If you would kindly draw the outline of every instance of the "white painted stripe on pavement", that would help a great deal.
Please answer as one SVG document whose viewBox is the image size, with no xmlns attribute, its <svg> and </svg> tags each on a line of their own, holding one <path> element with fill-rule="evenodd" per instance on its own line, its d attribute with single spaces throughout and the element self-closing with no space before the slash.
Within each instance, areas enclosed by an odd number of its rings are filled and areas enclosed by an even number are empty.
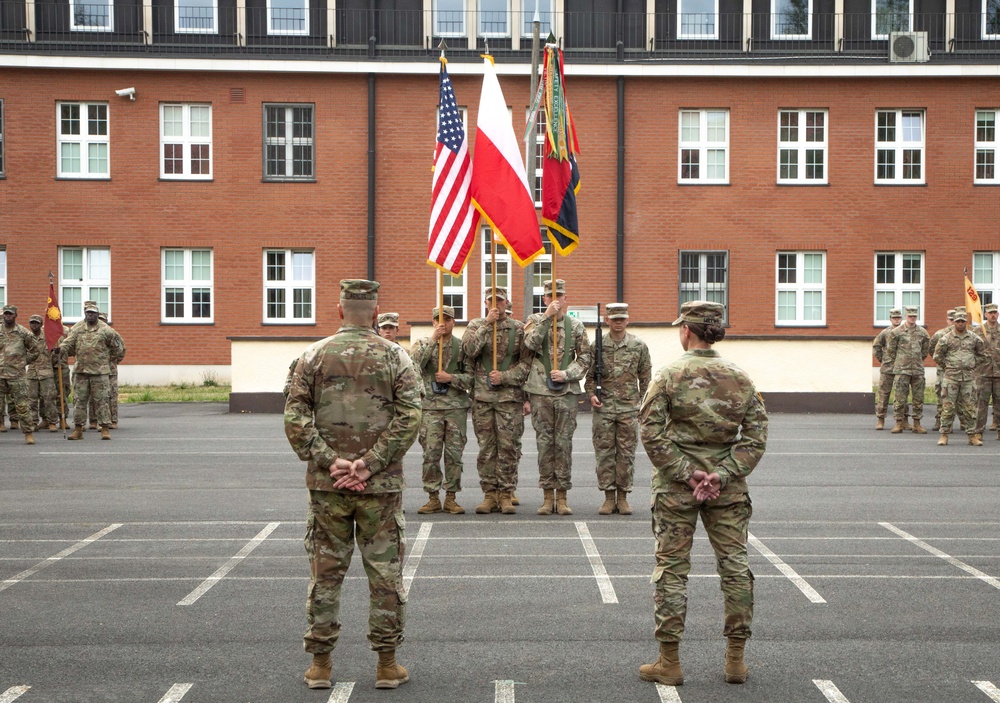
<svg viewBox="0 0 1000 703">
<path fill-rule="evenodd" d="M 27 578 L 50 565 L 79 550 L 122 526 L 122 523 L 114 523 L 97 532 L 83 540 L 77 542 L 73 545 L 52 556 L 30 568 L 0 583 L 0 592 Z"/>
<path fill-rule="evenodd" d="M 224 565 L 217 570 L 214 574 L 204 581 L 178 604 L 178 606 L 186 606 L 194 603 L 225 576 L 248 555 L 268 537 L 281 523 L 274 522 L 269 524 L 263 529 L 235 555 Z"/>
<path fill-rule="evenodd" d="M 409 589 L 422 557 L 425 546 L 429 538 L 434 522 L 426 522 L 421 524 L 419 531 L 403 569 L 403 584 L 404 590 L 408 595 Z"/>
<path fill-rule="evenodd" d="M 1000 688 L 999 688 L 989 681 L 972 681 L 972 683 L 995 702 L 1000 703 Z"/>
<path fill-rule="evenodd" d="M 844 696 L 832 681 L 828 680 L 813 680 L 813 682 L 830 703 L 850 703 L 848 699 Z"/>
<path fill-rule="evenodd" d="M 748 533 L 748 541 L 769 561 L 797 587 L 812 603 L 819 604 L 826 603 L 825 599 L 820 596 L 800 575 L 752 534 Z"/>
<path fill-rule="evenodd" d="M 193 683 L 179 683 L 173 685 L 161 699 L 158 703 L 178 703 L 192 687 Z"/>
<path fill-rule="evenodd" d="M 676 687 L 657 683 L 656 687 L 661 703 L 682 703 L 682 702 Z"/>
<path fill-rule="evenodd" d="M 0 703 L 11 703 L 21 696 L 32 687 L 24 685 L 22 686 L 15 686 L 8 689 L 1 694 L 0 695 Z"/>
<path fill-rule="evenodd" d="M 615 604 L 619 602 L 612 584 L 595 543 L 591 535 L 586 522 L 578 521 L 575 525 L 579 536 L 589 561 L 601 595 L 603 604 Z"/>
<path fill-rule="evenodd" d="M 999 590 L 1000 590 L 1000 579 L 995 578 L 953 557 L 908 533 L 887 522 L 880 522 L 879 525 L 891 531 L 915 545 L 934 555 L 939 557 L 948 563 L 972 575 Z"/>
<path fill-rule="evenodd" d="M 495 703 L 515 703 L 515 682 L 511 680 L 495 680 Z"/>
<path fill-rule="evenodd" d="M 333 688 L 328 699 L 327 703 L 347 703 L 352 693 L 355 683 L 353 682 L 338 682 Z"/>
</svg>

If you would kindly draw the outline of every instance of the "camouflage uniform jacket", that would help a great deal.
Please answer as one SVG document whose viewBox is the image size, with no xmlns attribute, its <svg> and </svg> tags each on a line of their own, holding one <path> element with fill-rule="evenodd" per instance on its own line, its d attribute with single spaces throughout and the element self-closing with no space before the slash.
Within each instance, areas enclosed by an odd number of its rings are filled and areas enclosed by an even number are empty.
<svg viewBox="0 0 1000 703">
<path fill-rule="evenodd" d="M 619 342 L 614 341 L 609 333 L 602 335 L 602 407 L 599 412 L 616 413 L 636 411 L 645 395 L 652 376 L 650 355 L 647 345 L 639 338 L 626 332 L 625 338 Z M 595 376 L 597 363 L 595 350 L 595 359 L 586 377 L 585 392 L 588 398 L 596 393 L 596 380 Z"/>
<path fill-rule="evenodd" d="M 989 323 L 984 321 L 983 326 L 974 328 L 974 333 L 984 340 L 986 357 L 977 370 L 980 377 L 1000 377 L 1000 323 L 994 328 L 989 327 Z M 987 330 L 990 334 L 987 336 Z"/>
<path fill-rule="evenodd" d="M 923 373 L 923 361 L 929 353 L 930 337 L 927 330 L 917 324 L 910 328 L 904 323 L 893 330 L 889 335 L 886 352 L 893 361 L 891 373 L 899 375 L 914 375 Z"/>
<path fill-rule="evenodd" d="M 26 367 L 35 362 L 40 352 L 35 335 L 28 329 L 15 323 L 11 329 L 0 321 L 0 379 L 6 380 L 26 377 Z"/>
<path fill-rule="evenodd" d="M 36 340 L 39 352 L 37 359 L 27 366 L 27 375 L 28 379 L 35 380 L 49 378 L 53 378 L 55 373 L 53 366 L 52 352 L 49 350 L 45 341 L 44 332 L 40 332 L 36 335 L 32 333 Z"/>
<path fill-rule="evenodd" d="M 747 493 L 746 478 L 760 461 L 766 446 L 768 422 L 764 404 L 748 376 L 735 365 L 722 359 L 714 349 L 688 351 L 679 359 L 658 371 L 644 399 L 640 413 L 642 442 L 655 468 L 652 480 L 652 493 L 691 493 L 687 481 L 695 470 L 719 473 L 724 493 Z"/>
<path fill-rule="evenodd" d="M 953 325 L 950 325 L 937 331 L 931 336 L 929 348 L 929 353 L 933 359 L 933 357 L 937 346 L 943 336 L 954 329 Z"/>
<path fill-rule="evenodd" d="M 423 410 L 447 410 L 471 407 L 471 399 L 468 392 L 472 387 L 473 375 L 468 367 L 465 353 L 462 348 L 461 340 L 452 335 L 443 342 L 442 368 L 453 375 L 447 394 L 434 394 L 431 385 L 438 367 L 438 344 L 429 338 L 416 341 L 411 348 L 410 355 L 423 380 Z M 457 355 L 457 359 L 452 358 Z"/>
<path fill-rule="evenodd" d="M 306 484 L 309 490 L 334 491 L 328 469 L 337 458 L 365 460 L 372 474 L 363 494 L 399 493 L 404 487 L 402 458 L 417 437 L 421 419 L 420 377 L 409 356 L 401 346 L 380 337 L 367 326 L 344 325 L 337 333 L 310 346 L 299 359 L 293 372 L 284 414 L 285 433 L 298 458 L 308 462 Z"/>
<path fill-rule="evenodd" d="M 125 357 L 124 343 L 120 335 L 104 322 L 98 320 L 93 326 L 87 324 L 75 326 L 60 345 L 60 353 L 69 356 L 75 356 L 74 373 L 93 375 L 110 375 L 112 361 L 117 362 Z"/>
<path fill-rule="evenodd" d="M 985 341 L 980 337 L 968 331 L 960 335 L 954 330 L 942 337 L 935 350 L 934 361 L 945 368 L 944 378 L 950 380 L 966 381 L 974 380 L 976 367 L 981 363 L 988 354 Z"/>
<path fill-rule="evenodd" d="M 888 337 L 895 328 L 891 327 L 887 327 L 880 331 L 873 341 L 872 349 L 873 355 L 880 363 L 880 373 L 891 373 L 893 360 L 886 355 L 886 349 L 888 341 Z"/>
<path fill-rule="evenodd" d="M 567 383 L 563 391 L 551 391 L 546 384 L 547 372 L 545 358 L 551 363 L 551 341 L 553 323 L 551 319 L 546 319 L 544 313 L 538 313 L 529 317 L 525 327 L 525 346 L 533 352 L 530 369 L 525 388 L 528 393 L 541 395 L 558 396 L 569 393 L 582 394 L 579 381 L 585 379 L 592 363 L 593 356 L 588 336 L 584 324 L 576 318 L 566 316 L 558 322 L 558 347 L 556 355 L 559 361 L 559 367 L 567 373 Z M 568 364 L 562 368 L 566 345 L 565 320 L 569 320 L 569 335 L 572 341 Z"/>
<path fill-rule="evenodd" d="M 531 352 L 524 347 L 524 324 L 509 316 L 497 322 L 496 344 L 498 365 L 502 365 L 508 355 L 511 331 L 514 335 L 514 347 L 510 354 L 510 364 L 506 370 L 501 370 L 501 387 L 494 390 L 489 383 L 488 376 L 493 367 L 493 326 L 486 323 L 485 318 L 478 318 L 470 322 L 462 339 L 462 347 L 474 377 L 473 395 L 476 401 L 495 403 L 524 401 L 523 385 L 528 373 Z"/>
</svg>

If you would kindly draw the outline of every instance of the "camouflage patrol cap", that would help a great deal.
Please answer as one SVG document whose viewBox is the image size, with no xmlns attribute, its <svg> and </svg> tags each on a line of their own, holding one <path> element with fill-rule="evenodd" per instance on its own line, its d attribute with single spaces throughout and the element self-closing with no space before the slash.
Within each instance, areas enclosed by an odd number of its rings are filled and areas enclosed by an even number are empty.
<svg viewBox="0 0 1000 703">
<path fill-rule="evenodd" d="M 399 327 L 399 314 L 392 312 L 380 314 L 377 321 L 377 326 L 381 328 L 386 326 Z"/>
<path fill-rule="evenodd" d="M 102 321 L 107 323 L 108 321 L 108 317 L 106 313 L 100 312 L 99 311 L 98 318 L 98 319 Z"/>
<path fill-rule="evenodd" d="M 88 301 L 84 306 L 84 312 L 95 312 L 100 313 L 99 307 L 96 303 L 92 301 Z"/>
<path fill-rule="evenodd" d="M 29 319 L 29 323 L 37 323 L 41 324 L 43 323 L 43 319 L 41 315 L 32 315 Z"/>
<path fill-rule="evenodd" d="M 946 314 L 947 318 L 948 319 L 953 321 L 954 317 L 956 310 L 954 309 L 949 309 Z"/>
<path fill-rule="evenodd" d="M 989 303 L 984 306 L 983 311 L 984 313 L 993 312 L 998 312 L 998 305 L 994 303 Z"/>
<path fill-rule="evenodd" d="M 555 283 L 556 287 L 556 295 L 565 295 L 565 281 L 562 279 L 556 279 Z M 552 280 L 546 280 L 543 286 L 544 295 L 552 295 Z"/>
<path fill-rule="evenodd" d="M 723 305 L 718 303 L 706 301 L 687 301 L 681 306 L 680 317 L 672 323 L 677 326 L 683 322 L 687 322 L 699 324 L 708 324 L 721 325 L 725 310 Z"/>
<path fill-rule="evenodd" d="M 445 305 L 441 307 L 443 307 L 443 315 L 448 318 L 455 319 L 455 314 L 453 306 Z M 437 320 L 439 316 L 439 308 L 435 307 L 432 311 L 432 319 Z"/>
<path fill-rule="evenodd" d="M 891 318 L 902 317 L 902 314 L 901 309 L 897 308 L 892 308 L 894 309 L 890 310 L 889 317 Z"/>
<path fill-rule="evenodd" d="M 957 309 L 954 316 L 953 321 L 967 321 L 968 319 L 967 312 L 963 309 L 959 310 Z"/>
<path fill-rule="evenodd" d="M 377 294 L 379 287 L 379 283 L 375 281 L 370 281 L 362 279 L 344 279 L 340 281 L 340 299 L 368 300 L 377 300 Z"/>
<path fill-rule="evenodd" d="M 504 287 L 497 286 L 495 290 L 497 299 L 508 300 L 508 296 L 506 288 Z M 484 299 L 492 299 L 494 290 L 492 286 L 487 286 L 484 290 Z"/>
<path fill-rule="evenodd" d="M 918 315 L 919 311 L 917 307 L 911 306 L 907 306 L 905 309 L 905 314 L 908 316 L 914 316 Z"/>
<path fill-rule="evenodd" d="M 2 313 L 8 313 L 17 314 L 17 307 L 13 305 L 8 304 L 3 307 Z"/>
<path fill-rule="evenodd" d="M 629 319 L 628 304 L 624 303 L 609 303 L 606 307 L 606 315 L 607 319 Z"/>
</svg>

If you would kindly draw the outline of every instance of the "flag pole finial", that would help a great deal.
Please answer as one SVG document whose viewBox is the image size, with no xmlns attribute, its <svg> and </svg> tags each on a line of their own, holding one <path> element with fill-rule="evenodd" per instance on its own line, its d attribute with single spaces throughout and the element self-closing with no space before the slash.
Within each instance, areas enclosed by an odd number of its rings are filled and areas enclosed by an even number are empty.
<svg viewBox="0 0 1000 703">
<path fill-rule="evenodd" d="M 444 65 L 448 62 L 445 56 L 446 51 L 448 48 L 446 41 L 442 38 L 442 39 L 437 47 L 439 49 L 440 53 L 439 61 Z"/>
</svg>

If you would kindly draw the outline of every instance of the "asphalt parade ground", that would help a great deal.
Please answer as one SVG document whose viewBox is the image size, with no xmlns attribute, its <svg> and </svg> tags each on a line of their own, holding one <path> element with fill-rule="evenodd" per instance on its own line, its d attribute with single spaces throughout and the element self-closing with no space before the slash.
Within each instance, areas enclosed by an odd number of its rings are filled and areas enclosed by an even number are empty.
<svg viewBox="0 0 1000 703">
<path fill-rule="evenodd" d="M 475 470 L 475 439 L 470 429 L 461 502 L 469 514 L 421 516 L 420 446 L 406 455 L 408 624 L 398 660 L 410 669 L 411 681 L 393 692 L 373 689 L 376 658 L 367 644 L 367 583 L 357 555 L 343 591 L 343 633 L 334 657 L 334 689 L 311 692 L 301 680 L 310 658 L 302 651 L 308 566 L 302 543 L 306 503 L 303 464 L 291 453 L 278 415 L 230 415 L 222 405 L 122 405 L 121 426 L 106 443 L 92 430 L 78 443 L 43 431 L 29 447 L 17 431 L 0 435 L 0 703 L 360 703 L 396 700 L 418 703 L 744 702 L 751 703 L 1000 703 L 1000 442 L 989 432 L 982 447 L 970 447 L 957 432 L 948 447 L 936 447 L 936 436 L 874 432 L 874 416 L 772 414 L 767 454 L 749 481 L 754 508 L 749 551 L 756 582 L 756 612 L 747 657 L 751 677 L 742 687 L 723 682 L 722 600 L 711 551 L 701 526 L 695 537 L 686 637 L 680 648 L 686 683 L 677 689 L 640 682 L 636 669 L 658 654 L 652 634 L 653 548 L 648 507 L 651 464 L 640 449 L 632 516 L 597 516 L 603 495 L 596 488 L 589 415 L 581 414 L 574 445 L 573 516 L 538 517 L 537 455 L 530 421 L 525 431 L 517 516 L 472 514 L 481 497 Z"/>
</svg>

